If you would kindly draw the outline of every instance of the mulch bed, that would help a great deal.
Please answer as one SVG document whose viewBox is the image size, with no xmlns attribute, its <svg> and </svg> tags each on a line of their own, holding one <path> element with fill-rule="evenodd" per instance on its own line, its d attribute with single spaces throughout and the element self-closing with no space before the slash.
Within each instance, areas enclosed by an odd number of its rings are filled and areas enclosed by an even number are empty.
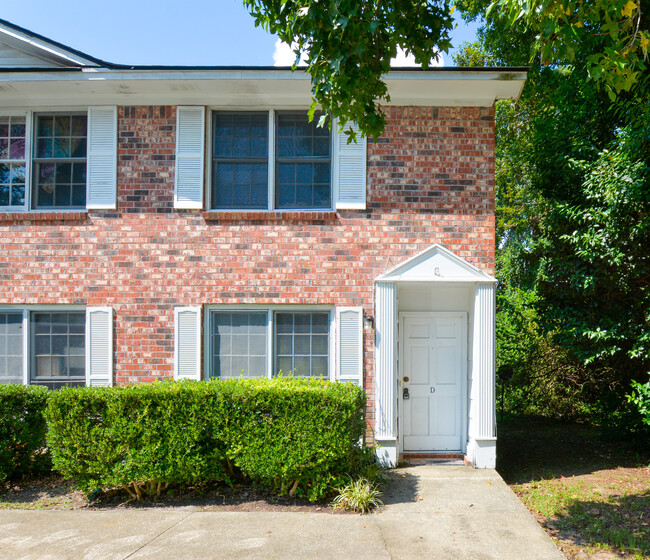
<svg viewBox="0 0 650 560">
<path fill-rule="evenodd" d="M 135 508 L 152 507 L 161 508 L 184 507 L 195 507 L 202 511 L 216 511 L 269 512 L 273 511 L 316 512 L 344 515 L 348 513 L 340 510 L 333 510 L 327 502 L 311 502 L 300 498 L 274 495 L 264 487 L 240 485 L 172 488 L 155 497 L 146 497 L 140 502 L 132 501 L 126 491 L 119 489 L 93 493 L 90 497 L 84 492 L 75 488 L 74 484 L 55 475 L 30 480 L 9 482 L 0 486 L 0 509 L 38 509 L 61 510 L 119 508 L 124 507 Z"/>
</svg>

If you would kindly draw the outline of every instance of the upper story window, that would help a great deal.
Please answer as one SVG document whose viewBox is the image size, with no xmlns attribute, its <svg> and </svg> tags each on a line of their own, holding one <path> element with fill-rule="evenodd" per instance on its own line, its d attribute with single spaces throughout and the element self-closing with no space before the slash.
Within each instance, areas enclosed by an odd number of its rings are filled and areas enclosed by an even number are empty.
<svg viewBox="0 0 650 560">
<path fill-rule="evenodd" d="M 267 112 L 214 112 L 213 117 L 214 140 L 213 146 L 212 199 L 214 208 L 225 209 L 268 209 L 268 128 L 269 118 Z"/>
<path fill-rule="evenodd" d="M 275 207 L 279 209 L 310 208 L 331 208 L 331 134 L 327 128 L 317 127 L 317 116 L 310 124 L 304 112 L 280 113 L 276 115 L 276 163 L 275 186 Z"/>
<path fill-rule="evenodd" d="M 213 114 L 211 208 L 218 210 L 328 209 L 332 207 L 331 157 L 332 148 L 330 129 L 317 127 L 317 116 L 310 124 L 305 111 L 237 112 L 215 111 Z"/>
<path fill-rule="evenodd" d="M 34 208 L 85 208 L 86 202 L 87 115 L 83 114 L 56 114 L 43 115 L 38 113 L 35 117 L 36 134 L 33 158 L 33 178 L 32 204 Z"/>
<path fill-rule="evenodd" d="M 30 209 L 77 209 L 86 207 L 86 167 L 88 126 L 86 113 L 57 113 L 41 114 L 37 113 L 30 116 L 10 116 L 0 117 L 0 206 L 15 211 Z"/>
<path fill-rule="evenodd" d="M 91 106 L 85 111 L 26 111 L 22 114 L 0 116 L 0 210 L 13 212 L 115 208 L 117 184 L 117 108 L 113 106 Z"/>
</svg>

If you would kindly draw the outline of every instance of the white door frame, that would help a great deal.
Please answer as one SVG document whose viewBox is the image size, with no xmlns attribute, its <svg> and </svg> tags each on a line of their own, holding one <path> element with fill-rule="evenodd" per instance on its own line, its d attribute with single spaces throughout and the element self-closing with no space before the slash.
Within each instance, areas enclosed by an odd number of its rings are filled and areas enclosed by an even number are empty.
<svg viewBox="0 0 650 560">
<path fill-rule="evenodd" d="M 404 370 L 404 360 L 402 356 L 404 349 L 404 318 L 412 317 L 417 318 L 427 317 L 434 318 L 461 318 L 461 404 L 460 409 L 461 419 L 460 452 L 465 453 L 466 449 L 468 420 L 467 415 L 467 403 L 468 399 L 467 386 L 468 359 L 467 348 L 467 330 L 468 316 L 467 312 L 398 312 L 398 319 L 399 347 L 397 352 L 398 368 L 398 373 L 396 397 L 399 451 L 400 454 L 404 452 L 404 439 L 403 430 L 404 422 L 400 421 L 402 414 L 402 393 Z"/>
</svg>

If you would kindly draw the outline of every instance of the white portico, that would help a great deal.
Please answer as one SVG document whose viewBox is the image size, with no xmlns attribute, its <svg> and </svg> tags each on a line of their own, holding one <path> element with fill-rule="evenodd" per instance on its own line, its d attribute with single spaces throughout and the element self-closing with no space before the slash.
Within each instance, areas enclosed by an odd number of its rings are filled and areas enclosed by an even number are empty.
<svg viewBox="0 0 650 560">
<path fill-rule="evenodd" d="M 475 468 L 494 468 L 496 460 L 495 384 L 495 279 L 439 245 L 433 246 L 382 274 L 375 281 L 376 338 L 375 343 L 375 439 L 378 444 L 378 455 L 383 464 L 394 467 L 402 453 L 463 453 Z"/>
</svg>

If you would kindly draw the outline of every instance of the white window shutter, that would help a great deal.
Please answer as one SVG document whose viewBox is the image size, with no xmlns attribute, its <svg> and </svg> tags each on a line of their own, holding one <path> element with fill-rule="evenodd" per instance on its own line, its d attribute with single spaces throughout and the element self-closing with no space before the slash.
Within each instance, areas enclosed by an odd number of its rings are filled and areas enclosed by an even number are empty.
<svg viewBox="0 0 650 560">
<path fill-rule="evenodd" d="M 88 108 L 88 141 L 87 164 L 87 191 L 86 206 L 90 209 L 116 209 L 117 179 L 117 106 L 96 106 Z"/>
<path fill-rule="evenodd" d="M 366 138 L 360 135 L 358 125 L 351 123 L 346 124 L 342 131 L 338 131 L 338 122 L 334 121 L 332 125 L 335 131 L 334 137 L 333 164 L 333 175 L 336 199 L 336 209 L 366 209 L 366 153 L 367 145 Z M 357 142 L 347 143 L 348 137 L 344 131 L 351 127 L 357 134 Z"/>
<path fill-rule="evenodd" d="M 176 158 L 174 204 L 174 208 L 201 209 L 203 205 L 204 157 L 204 148 L 205 108 L 201 106 L 178 106 L 177 113 Z"/>
<path fill-rule="evenodd" d="M 174 377 L 178 380 L 182 379 L 201 380 L 201 307 L 179 307 L 174 309 L 175 321 L 175 343 L 174 366 Z"/>
<path fill-rule="evenodd" d="M 341 381 L 349 381 L 363 387 L 363 307 L 340 307 L 336 310 L 337 326 L 336 330 L 337 336 L 337 378 Z"/>
<path fill-rule="evenodd" d="M 86 386 L 113 386 L 113 308 L 97 307 L 88 307 L 86 311 L 86 340 L 85 344 L 86 354 Z"/>
</svg>

